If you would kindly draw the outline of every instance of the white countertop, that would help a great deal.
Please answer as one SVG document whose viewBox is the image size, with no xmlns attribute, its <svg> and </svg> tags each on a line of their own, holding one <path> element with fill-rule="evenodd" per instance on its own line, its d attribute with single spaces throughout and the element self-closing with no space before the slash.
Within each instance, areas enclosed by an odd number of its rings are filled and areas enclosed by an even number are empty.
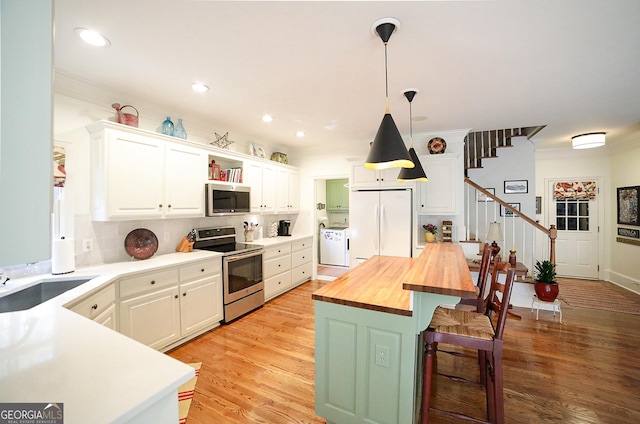
<svg viewBox="0 0 640 424">
<path fill-rule="evenodd" d="M 83 295 L 96 290 L 116 279 L 128 274 L 216 257 L 221 254 L 204 251 L 195 251 L 188 253 L 174 253 L 151 258 L 146 260 L 102 265 L 79 269 L 73 273 L 55 276 L 48 274 L 10 280 L 5 287 L 0 288 L 0 297 L 45 280 L 59 280 L 89 276 L 98 276 L 90 281 L 57 297 L 25 311 L 0 313 L 0 402 L 64 402 L 65 422 L 74 423 L 126 422 L 169 393 L 176 391 L 179 386 L 194 376 L 194 370 L 189 366 L 62 307 Z"/>
<path fill-rule="evenodd" d="M 313 237 L 312 235 L 308 234 L 306 235 L 279 236 L 277 237 L 265 237 L 261 239 L 255 240 L 252 242 L 247 243 L 261 245 L 266 247 L 285 243 L 307 238 Z"/>
</svg>

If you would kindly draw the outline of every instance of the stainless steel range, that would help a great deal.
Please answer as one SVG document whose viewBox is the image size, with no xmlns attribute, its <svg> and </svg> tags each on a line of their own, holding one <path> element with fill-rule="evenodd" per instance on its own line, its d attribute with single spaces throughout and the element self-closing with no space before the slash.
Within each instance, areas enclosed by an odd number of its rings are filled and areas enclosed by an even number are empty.
<svg viewBox="0 0 640 424">
<path fill-rule="evenodd" d="M 219 252 L 223 253 L 223 288 L 224 322 L 227 323 L 251 311 L 264 305 L 264 287 L 262 267 L 262 256 L 264 251 L 262 246 L 236 242 L 235 227 L 211 227 L 195 229 L 195 241 L 192 248 Z"/>
</svg>

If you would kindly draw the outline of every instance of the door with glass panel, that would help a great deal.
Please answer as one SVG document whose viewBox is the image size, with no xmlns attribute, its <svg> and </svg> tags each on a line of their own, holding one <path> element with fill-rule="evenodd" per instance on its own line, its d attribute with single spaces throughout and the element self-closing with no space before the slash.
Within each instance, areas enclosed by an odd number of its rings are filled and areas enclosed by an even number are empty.
<svg viewBox="0 0 640 424">
<path fill-rule="evenodd" d="M 595 198 L 575 197 L 570 196 L 554 198 L 554 191 L 557 191 L 557 181 L 550 181 L 549 186 L 549 197 L 548 208 L 549 224 L 555 224 L 558 231 L 556 242 L 556 270 L 559 276 L 593 279 L 598 279 L 599 251 L 599 221 L 598 217 L 599 205 L 602 195 L 597 193 Z"/>
</svg>

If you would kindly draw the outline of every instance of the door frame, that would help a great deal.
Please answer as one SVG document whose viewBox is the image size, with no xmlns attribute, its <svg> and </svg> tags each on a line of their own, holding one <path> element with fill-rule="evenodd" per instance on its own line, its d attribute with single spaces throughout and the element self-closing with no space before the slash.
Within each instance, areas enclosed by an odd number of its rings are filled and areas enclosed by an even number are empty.
<svg viewBox="0 0 640 424">
<path fill-rule="evenodd" d="M 604 177 L 563 177 L 561 178 L 556 177 L 544 179 L 545 186 L 544 191 L 547 199 L 544 211 L 544 220 L 548 229 L 551 224 L 550 219 L 552 212 L 552 207 L 556 204 L 553 201 L 553 192 L 552 183 L 563 181 L 595 181 L 597 189 L 596 202 L 595 206 L 598 213 L 597 251 L 598 255 L 598 265 L 597 269 L 598 279 L 602 280 L 604 272 L 603 261 L 605 254 L 604 244 L 606 227 L 605 226 L 604 206 L 605 190 L 601 190 L 604 186 Z M 546 237 L 542 246 L 543 257 L 549 258 L 549 246 Z"/>
</svg>

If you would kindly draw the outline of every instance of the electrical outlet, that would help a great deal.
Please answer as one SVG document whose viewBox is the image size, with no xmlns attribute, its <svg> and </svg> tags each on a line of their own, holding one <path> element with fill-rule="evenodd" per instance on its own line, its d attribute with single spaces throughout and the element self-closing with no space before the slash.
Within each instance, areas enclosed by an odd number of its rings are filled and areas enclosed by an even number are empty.
<svg viewBox="0 0 640 424">
<path fill-rule="evenodd" d="M 381 366 L 385 367 L 389 367 L 390 355 L 390 348 L 387 346 L 375 345 L 375 364 Z"/>
<path fill-rule="evenodd" d="M 93 240 L 91 239 L 84 239 L 83 242 L 83 252 L 92 252 L 93 250 Z"/>
</svg>

